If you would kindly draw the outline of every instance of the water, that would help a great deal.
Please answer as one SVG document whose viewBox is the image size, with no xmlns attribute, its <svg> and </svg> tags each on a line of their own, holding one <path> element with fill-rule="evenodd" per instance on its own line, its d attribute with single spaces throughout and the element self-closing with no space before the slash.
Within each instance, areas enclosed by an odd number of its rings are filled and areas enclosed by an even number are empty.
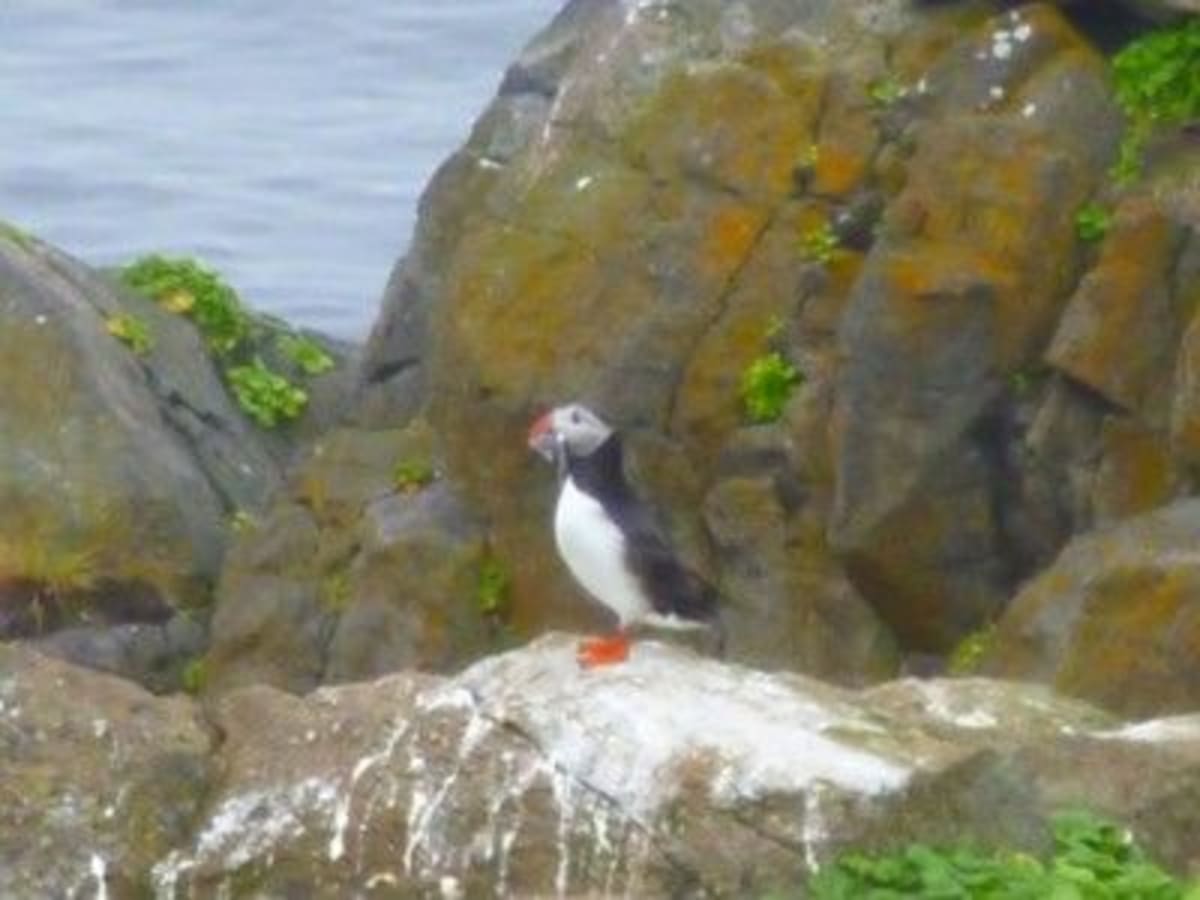
<svg viewBox="0 0 1200 900">
<path fill-rule="evenodd" d="M 299 0 L 287 3 L 217 0 L 0 0 L 0 215 L 93 263 L 111 265 L 152 250 L 198 255 L 225 273 L 253 306 L 341 336 L 362 337 L 370 326 L 391 264 L 407 247 L 418 195 L 437 164 L 464 139 L 475 116 L 492 96 L 506 63 L 557 9 L 561 0 Z"/>
</svg>

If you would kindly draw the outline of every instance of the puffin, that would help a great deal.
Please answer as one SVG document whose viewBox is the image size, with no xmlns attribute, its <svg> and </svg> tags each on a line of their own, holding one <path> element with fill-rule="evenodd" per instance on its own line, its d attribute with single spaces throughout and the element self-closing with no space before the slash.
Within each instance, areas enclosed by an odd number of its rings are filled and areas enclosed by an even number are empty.
<svg viewBox="0 0 1200 900">
<path fill-rule="evenodd" d="M 676 629 L 709 629 L 715 637 L 718 656 L 723 654 L 725 636 L 720 617 L 717 590 L 680 560 L 649 507 L 635 494 L 624 473 L 621 435 L 587 407 L 576 402 L 554 408 L 537 418 L 528 432 L 529 448 L 557 467 L 560 485 L 552 522 L 558 553 L 578 584 L 593 598 L 614 614 L 617 625 L 611 635 L 585 639 L 578 648 L 578 663 L 588 669 L 624 661 L 629 656 L 632 628 L 640 625 Z"/>
</svg>

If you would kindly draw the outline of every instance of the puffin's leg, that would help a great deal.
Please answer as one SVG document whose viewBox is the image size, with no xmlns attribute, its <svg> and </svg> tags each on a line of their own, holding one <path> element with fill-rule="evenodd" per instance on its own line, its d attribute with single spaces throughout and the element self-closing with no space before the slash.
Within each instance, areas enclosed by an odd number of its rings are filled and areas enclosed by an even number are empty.
<svg viewBox="0 0 1200 900">
<path fill-rule="evenodd" d="M 611 636 L 588 638 L 580 643 L 577 653 L 577 659 L 582 668 L 589 669 L 621 662 L 628 659 L 631 641 L 630 635 L 623 629 L 619 629 Z"/>
</svg>

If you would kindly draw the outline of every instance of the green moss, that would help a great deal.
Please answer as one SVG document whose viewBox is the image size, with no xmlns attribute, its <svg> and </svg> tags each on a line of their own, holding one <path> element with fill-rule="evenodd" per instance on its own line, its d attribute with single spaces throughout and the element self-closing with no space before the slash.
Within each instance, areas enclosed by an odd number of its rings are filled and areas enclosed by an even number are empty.
<svg viewBox="0 0 1200 900">
<path fill-rule="evenodd" d="M 1009 388 L 1014 397 L 1020 400 L 1029 399 L 1043 385 L 1050 375 L 1050 368 L 1040 363 L 1023 367 L 1011 373 L 1008 377 Z"/>
<path fill-rule="evenodd" d="M 229 526 L 235 534 L 242 534 L 251 532 L 256 529 L 258 524 L 255 518 L 250 514 L 243 510 L 235 510 L 229 517 Z"/>
<path fill-rule="evenodd" d="M 848 854 L 810 879 L 807 895 L 816 900 L 842 900 L 918 898 L 955 898 L 989 900 L 1165 900 L 1199 900 L 1200 884 L 1186 885 L 1155 865 L 1133 842 L 1125 829 L 1081 811 L 1057 815 L 1053 820 L 1054 850 L 1048 860 L 1013 851 L 986 853 L 970 848 L 938 848 L 917 844 L 879 856 Z"/>
<path fill-rule="evenodd" d="M 26 251 L 33 250 L 34 242 L 32 237 L 28 232 L 13 224 L 0 219 L 0 238 L 9 242 L 17 246 Z"/>
<path fill-rule="evenodd" d="M 153 254 L 140 258 L 122 270 L 120 279 L 131 289 L 160 303 L 169 310 L 192 318 L 210 346 L 220 354 L 229 354 L 249 336 L 251 320 L 236 292 L 218 274 L 192 259 L 166 257 Z"/>
<path fill-rule="evenodd" d="M 778 420 L 792 392 L 803 379 L 799 371 L 777 351 L 755 358 L 743 373 L 740 385 L 740 393 L 744 411 L 751 422 L 766 423 Z"/>
<path fill-rule="evenodd" d="M 506 609 L 511 583 L 511 578 L 505 566 L 495 557 L 489 556 L 481 563 L 476 585 L 476 604 L 481 613 L 491 616 L 501 616 Z"/>
<path fill-rule="evenodd" d="M 209 679 L 209 671 L 205 657 L 197 657 L 190 660 L 184 667 L 181 673 L 181 687 L 187 693 L 194 696 L 201 694 L 207 686 Z"/>
<path fill-rule="evenodd" d="M 105 322 L 108 333 L 126 345 L 137 355 L 145 355 L 153 348 L 153 337 L 148 325 L 140 318 L 131 314 L 118 313 L 107 316 Z"/>
<path fill-rule="evenodd" d="M 329 573 L 322 579 L 320 595 L 323 606 L 331 612 L 341 612 L 349 606 L 351 598 L 349 571 L 343 568 Z"/>
<path fill-rule="evenodd" d="M 432 463 L 427 459 L 415 457 L 410 457 L 398 461 L 393 470 L 393 483 L 396 489 L 402 492 L 411 492 L 419 489 L 433 482 L 436 478 L 436 471 Z"/>
<path fill-rule="evenodd" d="M 316 376 L 332 369 L 335 364 L 333 359 L 321 346 L 311 339 L 303 335 L 291 334 L 278 337 L 277 345 L 281 353 L 295 364 L 301 371 L 310 376 Z"/>
<path fill-rule="evenodd" d="M 834 257 L 840 245 L 840 240 L 830 223 L 826 222 L 804 233 L 801 238 L 801 255 L 804 260 L 825 264 L 829 263 Z"/>
<path fill-rule="evenodd" d="M 1112 226 L 1112 214 L 1108 209 L 1097 203 L 1093 202 L 1087 204 L 1078 210 L 1075 219 L 1076 231 L 1081 240 L 1089 242 L 1097 242 L 1103 239 Z"/>
<path fill-rule="evenodd" d="M 990 624 L 963 637 L 951 652 L 947 660 L 946 672 L 954 676 L 964 676 L 974 673 L 995 640 L 995 626 Z"/>
<path fill-rule="evenodd" d="M 893 75 L 889 75 L 873 81 L 867 87 L 868 96 L 875 105 L 884 108 L 890 107 L 905 97 L 908 92 L 904 84 Z"/>
<path fill-rule="evenodd" d="M 1113 66 L 1116 95 L 1129 120 L 1129 126 L 1122 144 L 1120 157 L 1112 173 L 1117 180 L 1128 181 L 1140 172 L 1142 152 L 1153 127 L 1159 124 L 1179 124 L 1200 118 L 1200 20 L 1192 16 L 1180 25 L 1153 31 L 1131 42 L 1114 57 Z"/>
<path fill-rule="evenodd" d="M 308 396 L 306 392 L 266 366 L 261 359 L 256 358 L 251 364 L 232 367 L 226 373 L 231 387 L 240 406 L 247 414 L 262 426 L 268 428 L 299 417 L 307 404 Z"/>
</svg>

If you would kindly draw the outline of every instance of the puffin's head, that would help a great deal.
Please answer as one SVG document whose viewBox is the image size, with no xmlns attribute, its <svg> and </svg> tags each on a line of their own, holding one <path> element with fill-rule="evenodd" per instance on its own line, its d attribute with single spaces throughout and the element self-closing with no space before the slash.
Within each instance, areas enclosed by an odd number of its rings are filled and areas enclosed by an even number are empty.
<svg viewBox="0 0 1200 900">
<path fill-rule="evenodd" d="M 528 441 L 530 448 L 552 462 L 556 461 L 558 452 L 563 451 L 572 457 L 583 457 L 592 453 L 612 435 L 613 429 L 588 408 L 578 403 L 571 403 L 548 411 L 534 422 L 529 432 Z"/>
</svg>

